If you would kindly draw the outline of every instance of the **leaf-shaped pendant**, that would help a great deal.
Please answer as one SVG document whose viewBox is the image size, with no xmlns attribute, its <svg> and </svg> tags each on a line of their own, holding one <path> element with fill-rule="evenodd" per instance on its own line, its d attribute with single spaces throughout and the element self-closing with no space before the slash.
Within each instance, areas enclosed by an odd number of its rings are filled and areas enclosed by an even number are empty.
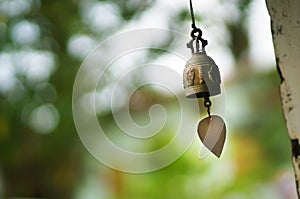
<svg viewBox="0 0 300 199">
<path fill-rule="evenodd" d="M 211 117 L 207 117 L 200 121 L 198 127 L 198 134 L 203 144 L 215 155 L 219 158 L 222 152 L 226 136 L 226 126 L 223 120 L 220 116 L 215 115 L 211 115 Z"/>
</svg>

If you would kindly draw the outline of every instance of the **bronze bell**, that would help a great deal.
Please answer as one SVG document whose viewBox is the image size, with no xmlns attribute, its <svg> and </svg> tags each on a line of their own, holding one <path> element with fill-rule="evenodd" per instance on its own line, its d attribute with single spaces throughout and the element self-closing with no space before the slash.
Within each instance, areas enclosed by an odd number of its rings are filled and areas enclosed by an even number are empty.
<svg viewBox="0 0 300 199">
<path fill-rule="evenodd" d="M 221 93 L 221 87 L 220 89 L 221 80 L 220 73 L 218 67 L 212 58 L 206 55 L 204 47 L 201 51 L 193 52 L 191 57 L 188 61 L 184 70 L 183 75 L 183 81 L 185 92 L 187 98 L 206 98 L 210 96 L 214 96 Z"/>
</svg>

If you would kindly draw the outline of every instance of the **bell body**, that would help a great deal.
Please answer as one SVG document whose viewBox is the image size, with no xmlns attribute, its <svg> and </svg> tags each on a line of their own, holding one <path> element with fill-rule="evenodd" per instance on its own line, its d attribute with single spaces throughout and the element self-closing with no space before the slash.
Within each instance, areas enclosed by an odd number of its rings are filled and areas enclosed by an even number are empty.
<svg viewBox="0 0 300 199">
<path fill-rule="evenodd" d="M 205 51 L 201 52 L 193 53 L 191 58 L 188 61 L 184 70 L 183 75 L 183 81 L 185 92 L 187 98 L 200 98 L 217 95 L 221 93 L 221 87 L 220 89 L 221 80 L 220 73 L 218 67 L 212 58 L 206 55 Z"/>
</svg>

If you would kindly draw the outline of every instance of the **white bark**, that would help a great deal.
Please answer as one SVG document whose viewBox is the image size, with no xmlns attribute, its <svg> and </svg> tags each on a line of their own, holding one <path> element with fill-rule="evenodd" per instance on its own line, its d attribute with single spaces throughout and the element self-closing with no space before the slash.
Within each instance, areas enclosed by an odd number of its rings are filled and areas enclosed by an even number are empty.
<svg viewBox="0 0 300 199">
<path fill-rule="evenodd" d="M 271 24 L 277 67 L 282 81 L 280 87 L 282 104 L 289 136 L 291 140 L 292 150 L 292 162 L 294 167 L 298 196 L 299 199 L 300 189 L 300 142 L 299 144 L 300 138 L 300 0 L 266 0 L 268 9 L 271 19 Z"/>
</svg>

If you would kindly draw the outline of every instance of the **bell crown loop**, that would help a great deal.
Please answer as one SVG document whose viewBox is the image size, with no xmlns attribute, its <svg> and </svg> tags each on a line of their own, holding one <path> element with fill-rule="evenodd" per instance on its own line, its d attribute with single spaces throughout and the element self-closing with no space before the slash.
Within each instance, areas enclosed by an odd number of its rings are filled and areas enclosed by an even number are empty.
<svg viewBox="0 0 300 199">
<path fill-rule="evenodd" d="M 205 47 L 203 44 L 202 47 L 200 50 L 199 40 L 196 39 L 196 40 L 193 39 L 191 40 L 186 44 L 187 48 L 190 48 L 193 55 L 194 53 L 198 54 L 206 54 Z M 200 43 L 204 44 L 202 42 Z M 195 48 L 194 46 L 195 44 Z"/>
</svg>

